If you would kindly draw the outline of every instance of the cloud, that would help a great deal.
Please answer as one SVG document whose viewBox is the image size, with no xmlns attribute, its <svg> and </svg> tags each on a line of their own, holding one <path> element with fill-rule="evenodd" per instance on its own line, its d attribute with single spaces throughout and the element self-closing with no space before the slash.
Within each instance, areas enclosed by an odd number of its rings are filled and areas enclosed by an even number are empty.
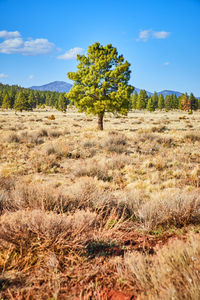
<svg viewBox="0 0 200 300">
<path fill-rule="evenodd" d="M 143 30 L 139 32 L 139 39 L 138 37 L 137 41 L 142 41 L 146 42 L 147 40 L 151 38 L 152 39 L 164 39 L 168 37 L 169 37 L 170 33 L 171 32 L 163 31 L 154 31 L 151 29 L 147 29 L 149 30 Z"/>
<path fill-rule="evenodd" d="M 64 53 L 64 54 L 57 57 L 57 59 L 69 60 L 74 59 L 76 58 L 77 54 L 79 54 L 83 52 L 83 49 L 78 47 L 77 47 L 70 49 Z"/>
<path fill-rule="evenodd" d="M 151 32 L 151 30 L 142 30 L 144 31 L 140 31 L 139 35 L 139 39 L 136 40 L 140 41 L 139 40 L 147 41 L 149 39 Z"/>
<path fill-rule="evenodd" d="M 0 32 L 0 38 L 4 38 L 4 40 L 0 45 L 0 53 L 9 54 L 14 54 L 31 55 L 46 54 L 52 52 L 55 47 L 55 45 L 46 39 L 41 38 L 33 39 L 31 38 L 25 41 L 23 39 L 18 31 L 13 32 L 1 31 Z"/>
<path fill-rule="evenodd" d="M 29 77 L 28 78 L 32 80 L 34 77 L 34 75 L 29 75 Z"/>
<path fill-rule="evenodd" d="M 3 30 L 5 31 L 0 31 L 0 38 L 5 38 L 6 39 L 18 37 L 20 36 L 20 33 L 17 31 L 10 32 Z"/>
<path fill-rule="evenodd" d="M 167 66 L 169 65 L 169 62 L 166 62 L 162 65 Z"/>
<path fill-rule="evenodd" d="M 1 73 L 0 74 L 0 78 L 7 78 L 9 76 L 7 74 Z"/>
<path fill-rule="evenodd" d="M 161 31 L 159 32 L 152 32 L 152 34 L 153 38 L 160 39 L 164 39 L 168 37 L 169 37 L 170 33 L 171 32 Z"/>
</svg>

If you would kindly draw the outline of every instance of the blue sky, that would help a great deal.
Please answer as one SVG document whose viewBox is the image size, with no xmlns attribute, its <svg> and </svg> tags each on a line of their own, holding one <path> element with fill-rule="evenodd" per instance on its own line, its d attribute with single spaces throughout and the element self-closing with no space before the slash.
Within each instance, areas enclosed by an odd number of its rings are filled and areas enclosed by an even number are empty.
<svg viewBox="0 0 200 300">
<path fill-rule="evenodd" d="M 123 55 L 131 64 L 131 84 L 139 88 L 143 88 L 152 92 L 167 89 L 176 90 L 182 92 L 193 92 L 196 96 L 200 96 L 200 0 L 126 0 L 122 1 L 114 0 L 89 1 L 45 0 L 0 0 L 0 9 L 1 13 L 0 24 L 0 82 L 11 84 L 17 84 L 27 87 L 34 85 L 40 85 L 57 80 L 69 81 L 67 77 L 67 72 L 76 70 L 76 53 L 85 53 L 89 45 L 97 41 L 104 45 L 110 43 L 117 48 L 119 53 Z"/>
</svg>

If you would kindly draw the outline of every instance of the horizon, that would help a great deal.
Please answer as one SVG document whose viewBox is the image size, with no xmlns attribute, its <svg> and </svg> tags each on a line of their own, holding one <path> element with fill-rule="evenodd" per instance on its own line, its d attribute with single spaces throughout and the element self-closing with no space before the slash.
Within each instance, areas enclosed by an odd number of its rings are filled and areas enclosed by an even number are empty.
<svg viewBox="0 0 200 300">
<path fill-rule="evenodd" d="M 150 92 L 168 90 L 178 91 L 182 93 L 193 93 L 196 97 L 200 97 L 199 83 L 200 77 L 199 71 L 200 67 L 199 53 L 200 49 L 200 39 L 199 35 L 200 21 L 198 17 L 200 12 L 200 0 L 186 0 L 164 1 L 155 0 L 130 1 L 123 1 L 123 7 L 119 1 L 112 1 L 108 3 L 104 0 L 99 4 L 91 1 L 70 3 L 60 0 L 56 2 L 52 1 L 30 1 L 29 6 L 25 0 L 14 3 L 10 0 L 1 0 L 0 8 L 3 13 L 0 29 L 0 81 L 4 84 L 17 85 L 25 87 L 38 86 L 55 81 L 61 81 L 72 83 L 67 77 L 67 72 L 76 71 L 76 53 L 86 53 L 88 46 L 97 41 L 104 45 L 110 43 L 117 48 L 119 54 L 123 54 L 126 60 L 131 63 L 131 76 L 130 85 Z"/>
</svg>

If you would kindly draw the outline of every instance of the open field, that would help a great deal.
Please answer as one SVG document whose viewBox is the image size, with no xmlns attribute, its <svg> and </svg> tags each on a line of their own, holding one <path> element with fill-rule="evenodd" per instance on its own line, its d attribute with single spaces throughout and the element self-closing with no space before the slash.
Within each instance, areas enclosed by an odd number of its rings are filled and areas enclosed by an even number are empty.
<svg viewBox="0 0 200 300">
<path fill-rule="evenodd" d="M 104 131 L 96 131 L 97 121 L 95 117 L 69 111 L 65 114 L 54 110 L 16 113 L 12 111 L 0 111 L 0 299 L 121 299 L 196 299 L 200 299 L 200 131 L 200 112 L 195 112 L 190 115 L 182 111 L 159 112 L 133 111 L 126 117 L 117 118 L 107 115 L 104 121 Z M 53 113 L 55 120 L 49 118 Z"/>
</svg>

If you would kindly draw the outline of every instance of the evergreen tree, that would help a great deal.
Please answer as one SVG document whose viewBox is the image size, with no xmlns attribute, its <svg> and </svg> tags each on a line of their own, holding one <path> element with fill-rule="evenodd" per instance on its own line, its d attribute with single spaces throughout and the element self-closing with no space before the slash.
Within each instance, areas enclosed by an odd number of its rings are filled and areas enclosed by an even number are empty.
<svg viewBox="0 0 200 300">
<path fill-rule="evenodd" d="M 157 107 L 158 109 L 158 95 L 155 91 L 152 97 L 153 102 L 155 110 Z"/>
<path fill-rule="evenodd" d="M 118 113 L 126 115 L 130 107 L 130 95 L 133 90 L 132 86 L 127 84 L 130 78 L 130 64 L 126 61 L 124 59 L 123 55 L 118 55 L 117 49 L 110 44 L 104 47 L 98 43 L 94 43 L 93 45 L 88 47 L 87 56 L 83 55 L 77 55 L 77 59 L 79 63 L 77 67 L 77 72 L 72 72 L 68 73 L 68 78 L 74 81 L 74 85 L 67 94 L 67 98 L 81 111 L 98 116 L 98 129 L 103 130 L 103 120 L 105 112 Z"/>
<path fill-rule="evenodd" d="M 165 100 L 165 107 L 166 111 L 171 110 L 173 105 L 172 106 L 173 100 L 173 96 L 171 95 L 166 95 Z"/>
<path fill-rule="evenodd" d="M 22 112 L 23 110 L 27 111 L 31 109 L 28 98 L 26 94 L 23 90 L 20 90 L 20 91 L 17 96 L 15 101 L 14 106 L 15 111 L 19 111 Z"/>
<path fill-rule="evenodd" d="M 148 96 L 145 90 L 140 90 L 137 100 L 137 103 L 136 108 L 142 110 L 140 109 L 145 109 L 148 102 Z"/>
<path fill-rule="evenodd" d="M 32 91 L 29 93 L 28 100 L 29 106 L 31 110 L 34 108 L 36 108 L 36 99 L 34 94 Z"/>
<path fill-rule="evenodd" d="M 149 97 L 147 105 L 147 110 L 151 112 L 154 111 L 155 111 L 154 102 L 153 98 L 151 97 Z"/>
<path fill-rule="evenodd" d="M 56 102 L 58 105 L 57 109 L 62 110 L 60 111 L 66 112 L 67 106 L 69 102 L 66 98 L 64 94 L 62 92 L 59 97 L 57 102 Z"/>
<path fill-rule="evenodd" d="M 172 108 L 174 109 L 178 109 L 179 107 L 179 101 L 175 93 L 173 96 L 172 94 Z"/>
<path fill-rule="evenodd" d="M 2 102 L 2 108 L 5 109 L 10 109 L 11 107 L 11 100 L 7 92 L 6 92 Z"/>
<path fill-rule="evenodd" d="M 165 107 L 164 98 L 162 94 L 160 94 L 158 98 L 158 109 L 160 109 L 160 110 L 164 108 Z"/>
<path fill-rule="evenodd" d="M 190 98 L 191 110 L 197 110 L 198 108 L 198 101 L 194 96 L 192 92 L 190 95 Z"/>
<path fill-rule="evenodd" d="M 134 94 L 131 95 L 131 99 L 132 109 L 136 109 L 137 108 L 137 104 L 138 94 L 136 90 L 134 93 Z"/>
<path fill-rule="evenodd" d="M 3 100 L 2 93 L 3 92 L 0 92 L 0 108 L 2 105 Z"/>
</svg>

